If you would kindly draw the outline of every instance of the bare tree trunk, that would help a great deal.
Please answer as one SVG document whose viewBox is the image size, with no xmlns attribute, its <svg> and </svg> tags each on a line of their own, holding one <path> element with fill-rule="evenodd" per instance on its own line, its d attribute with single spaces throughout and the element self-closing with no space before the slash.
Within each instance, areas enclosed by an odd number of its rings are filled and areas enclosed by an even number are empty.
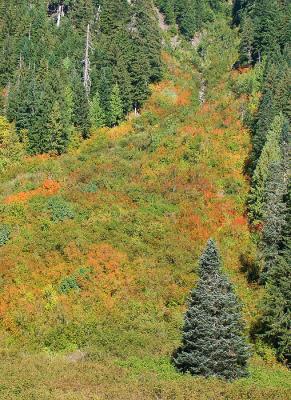
<svg viewBox="0 0 291 400">
<path fill-rule="evenodd" d="M 58 7 L 57 16 L 57 27 L 60 27 L 61 19 L 64 15 L 64 7 L 63 5 L 59 5 Z"/>
<path fill-rule="evenodd" d="M 97 10 L 96 17 L 96 22 L 99 22 L 100 18 L 101 11 L 101 7 L 100 4 Z"/>
<path fill-rule="evenodd" d="M 90 66 L 89 51 L 91 47 L 90 44 L 90 24 L 88 24 L 87 27 L 86 43 L 85 48 L 84 70 L 84 85 L 87 96 L 89 96 L 91 87 L 90 72 Z"/>
</svg>

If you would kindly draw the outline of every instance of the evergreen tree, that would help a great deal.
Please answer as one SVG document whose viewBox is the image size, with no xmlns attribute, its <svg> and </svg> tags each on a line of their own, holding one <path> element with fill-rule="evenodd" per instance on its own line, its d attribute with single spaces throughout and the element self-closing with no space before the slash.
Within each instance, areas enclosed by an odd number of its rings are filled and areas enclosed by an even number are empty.
<svg viewBox="0 0 291 400">
<path fill-rule="evenodd" d="M 290 257 L 290 246 L 281 256 L 277 258 L 270 271 L 266 288 L 266 294 L 263 300 L 261 310 L 262 314 L 257 327 L 256 330 L 257 337 L 260 337 L 275 348 L 279 360 L 291 366 L 291 337 L 290 333 L 291 325 L 291 280 Z"/>
<path fill-rule="evenodd" d="M 243 327 L 241 320 L 241 308 L 230 284 L 226 276 L 222 274 L 220 257 L 214 240 L 209 241 L 200 259 L 199 280 L 196 287 L 191 293 L 188 306 L 188 310 L 185 315 L 183 331 L 182 346 L 177 350 L 173 360 L 178 370 L 182 372 L 189 372 L 193 375 L 215 376 L 230 379 L 235 379 L 247 375 L 248 348 L 242 335 Z"/>
<path fill-rule="evenodd" d="M 110 122 L 111 126 L 113 126 L 117 125 L 121 122 L 123 115 L 123 107 L 120 95 L 120 91 L 118 86 L 116 83 L 113 87 L 111 95 L 110 104 Z"/>
<path fill-rule="evenodd" d="M 153 8 L 152 1 L 135 0 L 132 12 L 133 14 L 133 21 L 132 27 L 137 33 L 138 40 L 148 61 L 150 67 L 148 71 L 149 73 L 148 82 L 154 82 L 160 80 L 161 76 L 161 36 L 158 27 L 157 15 Z"/>
<path fill-rule="evenodd" d="M 286 217 L 287 210 L 285 201 L 285 197 L 287 193 L 287 181 L 283 165 L 283 162 L 275 162 L 270 165 L 267 182 L 266 181 L 265 198 L 265 205 L 263 215 L 263 225 L 262 240 L 261 244 L 264 264 L 261 276 L 261 281 L 265 283 L 273 265 L 276 265 L 278 258 L 284 246 L 284 231 L 287 224 Z"/>
<path fill-rule="evenodd" d="M 64 124 L 62 116 L 60 110 L 60 106 L 58 102 L 55 102 L 51 111 L 46 128 L 46 132 L 49 139 L 48 146 L 45 150 L 45 152 L 50 152 L 58 154 L 62 154 L 66 150 L 69 138 L 69 133 Z"/>
<path fill-rule="evenodd" d="M 105 122 L 105 115 L 103 110 L 101 106 L 99 93 L 97 91 L 94 96 L 92 101 L 90 105 L 90 119 L 91 127 L 94 129 L 99 128 L 104 126 Z"/>
<path fill-rule="evenodd" d="M 261 59 L 264 54 L 268 54 L 274 50 L 276 46 L 279 41 L 280 33 L 280 9 L 277 0 L 256 0 L 252 9 L 252 13 L 254 22 L 254 43 L 255 51 L 257 59 Z"/>
<path fill-rule="evenodd" d="M 90 134 L 89 129 L 90 129 L 89 108 L 89 104 L 85 89 L 80 79 L 75 78 L 75 83 L 73 95 L 74 103 L 73 116 L 73 120 L 74 124 L 80 131 L 83 137 L 84 138 L 88 138 Z"/>
<path fill-rule="evenodd" d="M 249 216 L 252 222 L 260 223 L 262 220 L 265 203 L 265 197 L 266 183 L 270 167 L 273 162 L 280 161 L 282 160 L 282 152 L 281 143 L 284 118 L 282 114 L 276 116 L 267 135 L 267 140 L 259 159 L 252 178 L 252 185 L 249 200 Z"/>
<path fill-rule="evenodd" d="M 252 20 L 250 16 L 246 15 L 243 19 L 241 25 L 241 39 L 240 48 L 241 62 L 244 63 L 251 64 L 253 61 L 253 56 L 254 48 L 253 50 L 254 36 L 254 28 Z"/>
</svg>

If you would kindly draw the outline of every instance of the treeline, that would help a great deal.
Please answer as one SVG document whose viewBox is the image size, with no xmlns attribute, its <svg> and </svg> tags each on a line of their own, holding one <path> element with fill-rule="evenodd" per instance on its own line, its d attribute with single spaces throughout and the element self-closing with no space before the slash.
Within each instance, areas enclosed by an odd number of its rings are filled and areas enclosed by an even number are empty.
<svg viewBox="0 0 291 400">
<path fill-rule="evenodd" d="M 291 360 L 290 355 L 291 343 L 290 332 L 291 310 L 291 279 L 290 256 L 290 159 L 289 147 L 290 117 L 289 75 L 290 71 L 290 25 L 291 7 L 289 1 L 263 0 L 237 0 L 234 5 L 233 14 L 235 24 L 239 24 L 241 34 L 240 63 L 249 65 L 262 64 L 263 74 L 261 85 L 261 95 L 258 111 L 250 124 L 252 132 L 252 151 L 248 167 L 248 171 L 251 176 L 251 188 L 248 204 L 250 222 L 259 239 L 259 262 L 260 266 L 259 283 L 266 285 L 266 292 L 261 311 L 261 318 L 253 332 L 275 347 L 279 359 L 290 364 Z"/>
<path fill-rule="evenodd" d="M 113 126 L 119 123 L 129 111 L 140 109 L 149 94 L 149 84 L 159 80 L 161 76 L 161 39 L 154 8 L 151 0 L 66 0 L 44 1 L 8 0 L 1 3 L 0 14 L 1 33 L 0 42 L 2 54 L 0 61 L 0 86 L 2 90 L 2 111 L 10 122 L 15 122 L 17 132 L 21 140 L 26 140 L 29 153 L 33 154 L 51 152 L 60 154 L 65 151 L 73 137 L 77 135 L 87 138 L 90 134 L 90 128 L 97 128 L 105 125 Z"/>
<path fill-rule="evenodd" d="M 197 0 L 155 0 L 156 4 L 164 14 L 166 22 L 171 25 L 173 24 L 177 24 L 181 33 L 189 39 L 193 38 L 194 35 L 201 30 L 205 23 L 214 20 L 216 11 L 217 13 L 227 3 L 223 0 L 203 0 L 205 1 Z"/>
</svg>

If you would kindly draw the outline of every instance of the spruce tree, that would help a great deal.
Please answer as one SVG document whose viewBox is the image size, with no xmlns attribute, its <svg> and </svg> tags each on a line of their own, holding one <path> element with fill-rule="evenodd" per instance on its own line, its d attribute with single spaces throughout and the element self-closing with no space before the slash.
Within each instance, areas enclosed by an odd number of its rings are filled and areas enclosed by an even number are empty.
<svg viewBox="0 0 291 400">
<path fill-rule="evenodd" d="M 111 126 L 113 126 L 117 125 L 121 122 L 123 115 L 123 107 L 120 95 L 120 91 L 118 86 L 116 83 L 113 87 L 110 100 L 110 122 Z"/>
<path fill-rule="evenodd" d="M 241 319 L 241 308 L 232 287 L 227 278 L 221 271 L 221 260 L 216 244 L 213 240 L 209 240 L 200 260 L 199 267 L 199 280 L 196 287 L 191 293 L 188 305 L 188 309 L 185 315 L 182 340 L 182 344 L 174 356 L 173 361 L 177 369 L 182 372 L 188 372 L 193 375 L 214 376 L 231 380 L 247 375 L 248 347 L 243 336 L 243 325 Z"/>
</svg>

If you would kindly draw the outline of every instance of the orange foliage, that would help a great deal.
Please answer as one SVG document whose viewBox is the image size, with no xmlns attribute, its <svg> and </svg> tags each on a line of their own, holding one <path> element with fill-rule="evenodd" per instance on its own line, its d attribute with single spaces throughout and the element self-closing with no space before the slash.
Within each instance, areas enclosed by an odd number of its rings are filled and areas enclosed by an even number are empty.
<svg viewBox="0 0 291 400">
<path fill-rule="evenodd" d="M 246 218 L 242 216 L 239 216 L 233 220 L 233 225 L 238 226 L 248 225 L 247 224 L 247 220 Z"/>
<path fill-rule="evenodd" d="M 61 186 L 60 183 L 51 179 L 46 179 L 43 183 L 41 187 L 36 189 L 25 192 L 21 192 L 14 195 L 10 195 L 5 199 L 5 203 L 8 204 L 19 202 L 25 202 L 36 196 L 50 196 L 56 194 L 59 190 Z"/>
<path fill-rule="evenodd" d="M 182 106 L 189 105 L 191 101 L 191 91 L 188 89 L 183 89 L 176 87 L 177 97 L 176 104 L 180 106 Z"/>
<path fill-rule="evenodd" d="M 108 131 L 108 137 L 113 140 L 116 139 L 120 138 L 128 134 L 133 130 L 131 121 L 128 121 L 123 123 L 118 126 L 114 127 Z"/>
<path fill-rule="evenodd" d="M 94 268 L 98 272 L 110 273 L 111 272 L 116 272 L 119 268 L 126 260 L 127 258 L 125 254 L 120 252 L 112 247 L 111 244 L 103 243 L 98 245 L 93 245 L 88 255 L 88 264 Z"/>
</svg>

